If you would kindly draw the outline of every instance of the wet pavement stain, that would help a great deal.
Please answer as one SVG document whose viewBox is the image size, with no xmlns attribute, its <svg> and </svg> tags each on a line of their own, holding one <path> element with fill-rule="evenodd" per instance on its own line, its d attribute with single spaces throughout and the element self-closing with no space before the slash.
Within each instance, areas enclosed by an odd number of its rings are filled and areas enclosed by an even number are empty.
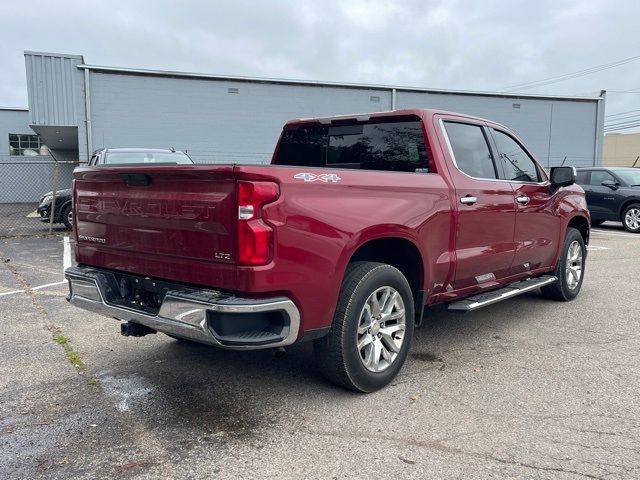
<svg viewBox="0 0 640 480">
<path fill-rule="evenodd" d="M 436 362 L 440 363 L 444 363 L 444 360 L 440 357 L 432 353 L 428 352 L 411 352 L 411 357 L 417 360 L 425 362 L 436 363 Z"/>
<path fill-rule="evenodd" d="M 189 444 L 193 434 L 205 435 L 212 441 L 224 443 L 233 438 L 250 436 L 275 422 L 271 414 L 255 405 L 250 394 L 241 399 L 219 384 L 204 385 L 192 378 L 170 376 L 147 378 L 140 374 L 126 375 L 115 375 L 110 372 L 105 372 L 99 376 L 103 391 L 121 414 L 133 416 L 150 431 L 168 433 L 170 438 L 174 434 L 173 442 Z"/>
</svg>

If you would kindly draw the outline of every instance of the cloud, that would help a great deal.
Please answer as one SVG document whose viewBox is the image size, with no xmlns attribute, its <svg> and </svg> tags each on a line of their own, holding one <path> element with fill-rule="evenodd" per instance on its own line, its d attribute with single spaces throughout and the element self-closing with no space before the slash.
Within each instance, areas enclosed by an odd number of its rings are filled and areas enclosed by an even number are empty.
<svg viewBox="0 0 640 480">
<path fill-rule="evenodd" d="M 55 2 L 33 1 L 27 10 L 18 2 L 3 2 L 0 6 L 0 105 L 27 105 L 23 50 L 33 50 L 80 54 L 91 64 L 204 72 L 208 73 L 402 85 L 469 90 L 489 90 L 571 72 L 638 54 L 633 41 L 640 5 L 635 2 L 576 1 L 569 2 L 513 0 L 509 2 L 490 0 L 482 2 L 425 0 L 390 1 L 340 0 L 312 1 L 307 0 L 258 2 L 242 0 L 228 1 L 78 1 L 64 0 Z M 628 90 L 640 87 L 640 62 L 527 92 L 566 95 L 596 95 L 601 89 Z M 607 101 L 609 112 L 640 108 L 640 95 L 611 94 Z"/>
</svg>

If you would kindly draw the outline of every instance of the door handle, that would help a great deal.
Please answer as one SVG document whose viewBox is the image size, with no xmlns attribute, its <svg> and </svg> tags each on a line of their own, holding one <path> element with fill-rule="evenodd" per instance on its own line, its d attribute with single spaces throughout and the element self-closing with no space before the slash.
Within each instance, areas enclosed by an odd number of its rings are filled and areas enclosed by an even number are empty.
<svg viewBox="0 0 640 480">
<path fill-rule="evenodd" d="M 468 195 L 464 197 L 462 197 L 460 198 L 460 202 L 464 204 L 471 205 L 476 203 L 477 201 L 477 197 Z"/>
<path fill-rule="evenodd" d="M 516 200 L 519 204 L 524 205 L 528 204 L 530 200 L 530 198 L 526 195 L 521 195 L 517 197 L 516 196 Z"/>
</svg>

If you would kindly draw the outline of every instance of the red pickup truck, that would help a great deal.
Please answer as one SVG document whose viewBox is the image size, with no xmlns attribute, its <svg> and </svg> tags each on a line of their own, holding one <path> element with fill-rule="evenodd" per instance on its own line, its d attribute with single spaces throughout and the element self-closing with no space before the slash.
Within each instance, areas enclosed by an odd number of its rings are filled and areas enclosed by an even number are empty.
<svg viewBox="0 0 640 480">
<path fill-rule="evenodd" d="M 136 165 L 76 168 L 73 185 L 75 253 L 78 266 L 67 269 L 71 304 L 120 320 L 123 335 L 140 336 L 158 331 L 179 338 L 231 349 L 277 348 L 312 339 L 319 364 L 328 379 L 350 389 L 369 393 L 386 385 L 397 375 L 407 356 L 415 326 L 420 324 L 426 307 L 440 303 L 464 313 L 540 287 L 545 297 L 568 301 L 579 293 L 583 279 L 590 223 L 583 190 L 575 184 L 574 167 L 552 167 L 549 176 L 510 130 L 491 121 L 459 114 L 429 110 L 401 110 L 389 112 L 288 121 L 284 128 L 270 165 Z"/>
</svg>

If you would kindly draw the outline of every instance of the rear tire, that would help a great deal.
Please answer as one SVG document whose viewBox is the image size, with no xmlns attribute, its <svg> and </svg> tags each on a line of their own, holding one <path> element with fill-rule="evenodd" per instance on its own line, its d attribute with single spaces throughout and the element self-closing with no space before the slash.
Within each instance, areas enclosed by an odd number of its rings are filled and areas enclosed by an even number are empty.
<svg viewBox="0 0 640 480">
<path fill-rule="evenodd" d="M 62 222 L 68 230 L 72 230 L 72 206 L 73 205 L 69 204 L 62 209 L 61 214 L 61 218 Z"/>
<path fill-rule="evenodd" d="M 586 253 L 586 249 L 583 238 L 579 231 L 574 228 L 568 228 L 560 257 L 554 273 L 558 281 L 550 285 L 541 287 L 542 294 L 547 298 L 560 301 L 569 301 L 575 298 L 579 294 L 584 277 L 584 273 Z"/>
<path fill-rule="evenodd" d="M 627 231 L 632 233 L 636 233 L 640 232 L 640 204 L 632 204 L 626 207 L 622 215 L 622 222 L 624 227 Z"/>
<path fill-rule="evenodd" d="M 386 264 L 371 262 L 353 262 L 347 267 L 330 332 L 324 337 L 313 341 L 316 359 L 322 373 L 330 381 L 342 387 L 361 392 L 372 392 L 390 384 L 402 367 L 408 354 L 414 330 L 414 303 L 410 286 L 403 274 L 396 268 Z"/>
</svg>

